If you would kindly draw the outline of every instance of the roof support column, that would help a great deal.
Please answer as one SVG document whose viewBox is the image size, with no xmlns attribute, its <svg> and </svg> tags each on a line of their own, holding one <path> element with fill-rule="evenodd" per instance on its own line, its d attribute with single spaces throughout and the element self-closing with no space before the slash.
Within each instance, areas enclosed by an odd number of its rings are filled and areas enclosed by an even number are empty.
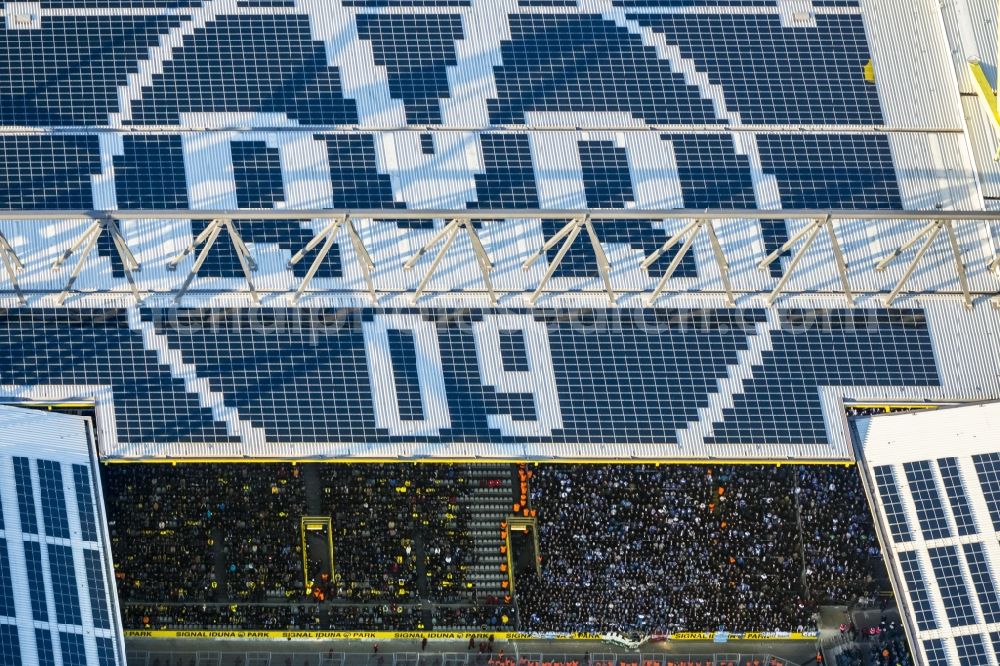
<svg viewBox="0 0 1000 666">
<path fill-rule="evenodd" d="M 671 237 L 659 248 L 641 262 L 642 269 L 647 269 L 667 251 L 678 243 L 683 237 L 684 242 L 651 295 L 648 304 L 652 306 L 658 300 L 668 281 L 673 275 L 701 231 L 706 229 L 726 296 L 727 305 L 735 305 L 735 300 L 729 275 L 729 264 L 718 238 L 714 225 L 714 220 L 700 218 L 692 221 Z"/>
<path fill-rule="evenodd" d="M 794 254 L 787 268 L 782 275 L 777 284 L 767 298 L 767 303 L 772 306 L 784 289 L 794 271 L 825 224 L 822 220 L 817 220 L 810 223 L 807 227 L 796 234 L 785 243 L 777 250 L 771 254 L 758 264 L 758 269 L 763 270 L 781 254 L 791 248 L 800 238 L 805 237 L 805 241 Z"/>
<path fill-rule="evenodd" d="M 404 264 L 405 268 L 411 270 L 418 259 L 444 237 L 444 241 L 437 253 L 428 271 L 419 283 L 417 288 L 412 297 L 412 302 L 415 304 L 422 294 L 431 278 L 440 264 L 448 250 L 453 243 L 460 229 L 459 220 L 453 219 L 437 234 Z"/>
<path fill-rule="evenodd" d="M 464 230 L 468 236 L 475 258 L 483 279 L 491 304 L 495 305 L 498 301 L 490 275 L 494 265 L 474 226 L 472 218 L 456 218 L 451 220 L 411 257 L 404 264 L 405 269 L 412 270 L 420 258 L 444 239 L 444 243 L 435 257 L 428 271 L 421 280 L 412 298 L 413 303 L 417 302 L 424 292 L 430 280 L 437 270 L 446 253 L 457 237 L 460 231 Z"/>
<path fill-rule="evenodd" d="M 53 262 L 51 269 L 58 270 L 64 262 L 82 247 L 83 249 L 61 293 L 57 298 L 57 303 L 62 305 L 82 271 L 85 261 L 93 250 L 100 236 L 106 230 L 110 234 L 117 253 L 122 263 L 124 272 L 132 293 L 137 303 L 141 302 L 141 296 L 133 272 L 140 270 L 141 266 L 128 246 L 117 222 L 110 216 L 93 221 L 68 249 Z"/>
<path fill-rule="evenodd" d="M 898 248 L 881 260 L 876 266 L 876 270 L 881 272 L 897 257 L 903 252 L 914 246 L 923 238 L 923 243 L 897 283 L 884 302 L 886 306 L 892 305 L 921 260 L 943 228 L 942 221 L 934 221 L 926 225 L 911 238 Z"/>
<path fill-rule="evenodd" d="M 5 237 L 0 231 L 0 259 L 8 276 L 11 281 L 13 288 L 21 304 L 26 304 L 26 299 L 20 288 L 17 278 L 17 271 L 23 270 L 24 266 L 11 245 Z"/>
<path fill-rule="evenodd" d="M 523 268 L 527 269 L 540 257 L 543 252 L 547 252 L 561 240 L 565 238 L 562 246 L 553 260 L 550 264 L 538 286 L 528 299 L 529 304 L 534 304 L 553 275 L 579 234 L 584 229 L 584 220 L 589 221 L 589 216 L 585 218 L 578 218 L 571 220 L 540 248 L 524 262 Z"/>
<path fill-rule="evenodd" d="M 232 243 L 248 286 L 252 301 L 259 304 L 259 297 L 252 280 L 251 271 L 256 269 L 256 264 L 250 253 L 231 220 L 223 218 L 217 218 L 212 220 L 200 234 L 180 253 L 167 263 L 167 268 L 174 271 L 181 260 L 193 252 L 199 245 L 203 245 L 191 269 L 180 288 L 173 298 L 178 304 L 189 288 L 207 258 L 219 235 L 225 228 Z"/>
<path fill-rule="evenodd" d="M 691 247 L 705 221 L 697 218 L 671 237 L 658 249 L 641 262 L 642 269 L 648 269 L 659 257 L 678 243 L 682 237 L 685 241 L 673 258 L 650 297 L 648 304 L 654 305 L 665 288 L 667 282 L 672 276 Z"/>
</svg>

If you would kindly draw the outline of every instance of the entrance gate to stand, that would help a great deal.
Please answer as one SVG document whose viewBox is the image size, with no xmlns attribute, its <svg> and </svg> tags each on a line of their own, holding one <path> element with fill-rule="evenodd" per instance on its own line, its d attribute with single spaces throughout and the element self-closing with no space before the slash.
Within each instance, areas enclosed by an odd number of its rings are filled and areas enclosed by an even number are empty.
<svg viewBox="0 0 1000 666">
<path fill-rule="evenodd" d="M 464 653 L 442 653 L 441 658 L 441 666 L 466 666 L 468 663 L 468 654 Z"/>
<path fill-rule="evenodd" d="M 328 516 L 303 516 L 300 521 L 301 529 L 304 586 L 307 595 L 312 593 L 312 578 L 309 571 L 310 563 L 310 550 L 315 554 L 316 543 L 322 542 L 322 552 L 317 554 L 325 556 L 329 564 L 329 575 L 331 582 L 336 580 L 334 568 L 334 557 L 332 539 L 332 519 Z"/>
<path fill-rule="evenodd" d="M 345 653 L 339 652 L 329 652 L 320 656 L 319 666 L 344 666 L 345 662 Z"/>
<path fill-rule="evenodd" d="M 419 654 L 415 652 L 398 652 L 393 654 L 393 666 L 418 666 L 420 661 Z"/>
</svg>

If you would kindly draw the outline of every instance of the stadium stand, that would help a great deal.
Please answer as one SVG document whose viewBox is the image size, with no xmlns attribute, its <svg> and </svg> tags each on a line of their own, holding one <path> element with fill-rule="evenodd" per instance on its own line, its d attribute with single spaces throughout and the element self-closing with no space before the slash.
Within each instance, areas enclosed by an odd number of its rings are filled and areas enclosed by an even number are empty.
<svg viewBox="0 0 1000 666">
<path fill-rule="evenodd" d="M 1000 553 L 978 545 L 988 512 L 1000 526 L 997 453 L 947 454 L 863 467 L 876 524 L 859 481 L 845 403 L 930 403 L 1000 399 L 1000 318 L 996 316 L 998 224 L 981 219 L 997 208 L 995 109 L 979 108 L 966 60 L 974 56 L 992 76 L 996 31 L 966 25 L 985 14 L 970 0 L 301 0 L 42 0 L 4 3 L 0 46 L 0 400 L 92 406 L 102 458 L 107 517 L 52 513 L 60 483 L 79 492 L 85 479 L 64 461 L 0 464 L 22 497 L 35 486 L 44 511 L 36 516 L 3 495 L 0 546 L 14 545 L 13 523 L 48 540 L 47 570 L 68 568 L 65 550 L 107 528 L 123 625 L 129 630 L 508 630 L 644 634 L 814 631 L 821 605 L 868 603 L 883 583 L 880 556 L 887 551 L 894 584 L 919 603 L 903 609 L 914 660 L 896 629 L 841 657 L 852 662 L 992 663 L 1000 638 L 966 628 L 1000 616 L 994 603 Z M 19 628 L 0 567 L 0 662 L 122 665 L 103 633 Z M 96 578 L 78 577 L 79 598 L 93 599 Z M 104 617 L 98 607 L 80 603 L 80 622 Z M 80 555 L 77 574 L 95 572 L 94 555 Z M 537 539 L 538 553 L 514 529 L 514 518 Z M 437 239 L 441 254 L 417 261 Z"/>
<path fill-rule="evenodd" d="M 501 465 L 311 464 L 287 465 L 246 463 L 169 465 L 114 464 L 104 467 L 109 500 L 110 527 L 126 624 L 132 628 L 344 628 L 445 629 L 520 628 L 527 631 L 645 634 L 679 631 L 812 631 L 819 604 L 854 604 L 873 597 L 880 554 L 855 468 L 835 466 L 541 465 L 527 471 Z M 501 536 L 510 518 L 524 511 L 538 518 L 541 576 L 521 565 L 511 595 L 505 542 Z M 307 513 L 332 519 L 332 565 L 310 556 L 305 577 L 299 519 Z M 194 558 L 190 572 L 177 576 L 178 558 Z M 523 498 L 512 482 L 525 473 Z M 430 614 L 421 611 L 421 599 L 434 605 Z M 320 579 L 318 572 L 333 570 L 334 577 Z"/>
</svg>

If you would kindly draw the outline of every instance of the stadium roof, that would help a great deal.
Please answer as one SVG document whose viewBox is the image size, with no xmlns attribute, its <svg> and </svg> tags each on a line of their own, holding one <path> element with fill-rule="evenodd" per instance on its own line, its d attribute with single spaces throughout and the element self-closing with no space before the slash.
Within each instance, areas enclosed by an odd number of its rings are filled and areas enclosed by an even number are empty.
<svg viewBox="0 0 1000 666">
<path fill-rule="evenodd" d="M 7 666 L 28 666 L 56 663 L 54 655 L 61 655 L 61 663 L 100 666 L 125 666 L 121 621 L 113 586 L 114 576 L 103 510 L 97 461 L 86 418 L 12 407 L 0 406 L 0 661 Z"/>
<path fill-rule="evenodd" d="M 991 306 L 998 289 L 996 132 L 966 60 L 977 56 L 988 79 L 995 78 L 995 25 L 985 0 L 840 0 L 680 1 L 608 0 L 470 2 L 466 0 L 46 0 L 7 4 L 0 39 L 0 232 L 10 243 L 0 248 L 0 346 L 0 398 L 95 403 L 100 451 L 110 457 L 455 458 L 850 459 L 842 402 L 1000 399 L 1000 320 Z"/>
<path fill-rule="evenodd" d="M 875 416 L 856 420 L 861 460 L 893 583 L 901 601 L 911 645 L 928 666 L 947 664 L 995 664 L 1000 658 L 1000 443 L 1000 402 Z"/>
</svg>

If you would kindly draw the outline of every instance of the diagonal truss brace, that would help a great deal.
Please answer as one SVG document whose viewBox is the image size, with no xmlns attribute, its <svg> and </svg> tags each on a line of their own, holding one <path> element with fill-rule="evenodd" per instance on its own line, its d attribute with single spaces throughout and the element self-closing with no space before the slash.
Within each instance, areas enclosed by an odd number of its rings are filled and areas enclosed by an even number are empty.
<svg viewBox="0 0 1000 666">
<path fill-rule="evenodd" d="M 286 267 L 290 269 L 303 259 L 305 255 L 314 250 L 321 242 L 325 241 L 293 296 L 291 301 L 297 303 L 317 273 L 319 268 L 332 248 L 336 238 L 341 229 L 345 229 L 353 246 L 365 280 L 373 304 L 377 304 L 377 295 L 372 275 L 375 265 L 356 228 L 350 214 L 342 217 L 336 218 L 321 231 L 301 250 L 290 259 Z"/>
<path fill-rule="evenodd" d="M 421 257 L 444 240 L 428 271 L 421 280 L 412 298 L 413 304 L 418 301 L 430 280 L 438 268 L 445 255 L 455 240 L 460 230 L 465 229 L 469 237 L 491 304 L 496 305 L 498 301 L 490 275 L 494 265 L 487 252 L 473 225 L 473 219 L 453 219 L 440 230 L 423 246 L 404 263 L 404 269 L 412 270 Z"/>
<path fill-rule="evenodd" d="M 24 266 L 15 251 L 1 231 L 0 233 L 0 259 L 7 274 L 11 281 L 14 290 L 19 300 L 22 305 L 26 304 L 26 299 L 20 288 L 17 278 L 17 271 L 23 270 Z"/>
<path fill-rule="evenodd" d="M 250 294 L 254 304 L 259 303 L 259 298 L 250 273 L 257 269 L 257 265 L 244 242 L 230 219 L 217 218 L 211 220 L 204 230 L 180 253 L 166 263 L 168 270 L 175 270 L 180 261 L 196 250 L 199 245 L 203 246 L 184 282 L 174 297 L 174 301 L 179 303 L 191 284 L 207 258 L 218 237 L 223 230 L 227 231 L 234 248 L 249 289 Z"/>
<path fill-rule="evenodd" d="M 603 282 L 611 304 L 616 304 L 616 294 L 611 283 L 610 268 L 610 263 L 593 226 L 590 214 L 586 216 L 572 219 L 537 250 L 524 262 L 522 268 L 527 269 L 531 267 L 543 253 L 548 252 L 562 240 L 563 244 L 550 264 L 538 286 L 528 299 L 529 304 L 535 303 L 570 249 L 581 231 L 586 231 L 594 253 L 599 273 Z"/>
<path fill-rule="evenodd" d="M 729 275 L 729 264 L 718 238 L 713 221 L 709 219 L 695 219 L 667 240 L 664 244 L 645 259 L 641 264 L 643 269 L 647 269 L 667 251 L 684 239 L 684 242 L 672 260 L 651 296 L 648 302 L 650 306 L 654 305 L 665 288 L 668 281 L 676 271 L 684 257 L 690 249 L 700 232 L 705 228 L 707 232 L 726 295 L 727 302 L 730 306 L 736 304 Z"/>
<path fill-rule="evenodd" d="M 128 246 L 116 220 L 110 216 L 94 220 L 67 250 L 66 250 L 52 263 L 51 270 L 58 270 L 74 253 L 83 248 L 76 263 L 63 289 L 57 299 L 57 303 L 62 305 L 72 289 L 82 270 L 86 260 L 95 247 L 100 236 L 106 231 L 110 234 L 116 250 L 123 265 L 124 272 L 133 295 L 138 304 L 142 299 L 133 273 L 140 270 L 141 266 Z"/>
<path fill-rule="evenodd" d="M 802 238 L 806 239 L 795 253 L 779 281 L 767 298 L 768 305 L 773 305 L 786 286 L 792 274 L 822 230 L 826 230 L 830 240 L 836 266 L 844 295 L 852 306 L 855 298 L 848 277 L 848 268 L 845 257 L 834 227 L 832 216 L 828 215 L 822 218 L 814 220 L 789 238 L 782 246 L 772 252 L 757 265 L 758 269 L 762 271 L 775 261 L 784 253 L 796 245 Z"/>
<path fill-rule="evenodd" d="M 898 248 L 887 255 L 876 264 L 875 270 L 882 273 L 890 263 L 903 253 L 910 249 L 923 240 L 914 257 L 893 289 L 885 300 L 886 307 L 891 306 L 900 293 L 926 253 L 942 230 L 947 232 L 965 307 L 970 310 L 973 306 L 973 299 L 970 291 L 965 264 L 962 259 L 961 250 L 953 222 L 949 220 L 934 220 L 926 225 Z"/>
</svg>

